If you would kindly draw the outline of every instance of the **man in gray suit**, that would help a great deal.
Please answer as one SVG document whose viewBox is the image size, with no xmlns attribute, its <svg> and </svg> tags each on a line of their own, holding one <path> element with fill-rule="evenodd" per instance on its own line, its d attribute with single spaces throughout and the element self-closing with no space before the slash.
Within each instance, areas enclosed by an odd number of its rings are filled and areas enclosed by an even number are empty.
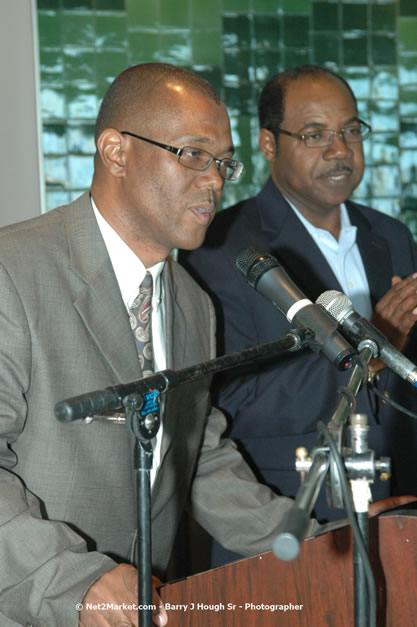
<svg viewBox="0 0 417 627">
<path fill-rule="evenodd" d="M 193 249 L 201 244 L 218 205 L 225 180 L 238 177 L 242 165 L 232 159 L 233 149 L 229 121 L 225 108 L 209 84 L 189 72 L 165 64 L 147 64 L 129 68 L 115 80 L 104 99 L 97 122 L 95 168 L 91 190 L 76 201 L 33 220 L 5 228 L 1 233 L 0 252 L 0 624 L 4 627 L 29 624 L 44 627 L 137 624 L 137 613 L 122 607 L 137 600 L 136 569 L 129 563 L 135 542 L 136 516 L 133 437 L 124 426 L 103 422 L 62 424 L 54 418 L 54 405 L 58 400 L 142 377 L 142 373 L 127 311 L 147 270 L 154 279 L 152 326 L 156 369 L 181 368 L 215 357 L 215 317 L 208 297 L 169 255 L 173 248 Z M 267 487 L 259 485 L 231 442 L 220 439 L 226 423 L 222 414 L 210 406 L 208 378 L 184 385 L 166 395 L 162 429 L 155 442 L 152 497 L 153 571 L 160 576 L 165 571 L 182 511 L 187 505 L 197 520 L 225 546 L 243 555 L 270 549 L 279 522 L 292 501 L 274 495 Z M 120 609 L 87 610 L 87 603 L 119 605 Z M 163 607 L 153 616 L 155 624 L 166 625 L 167 616 Z"/>
</svg>

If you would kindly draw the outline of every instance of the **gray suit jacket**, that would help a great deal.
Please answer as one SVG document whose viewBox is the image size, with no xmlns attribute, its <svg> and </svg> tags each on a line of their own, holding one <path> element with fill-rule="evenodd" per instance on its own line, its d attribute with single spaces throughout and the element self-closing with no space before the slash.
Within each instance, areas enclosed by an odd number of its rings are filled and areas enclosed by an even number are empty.
<svg viewBox="0 0 417 627">
<path fill-rule="evenodd" d="M 42 217 L 1 230 L 0 238 L 0 625 L 24 624 L 59 627 L 78 625 L 78 613 L 75 607 L 93 581 L 120 561 L 129 561 L 136 528 L 136 492 L 133 465 L 133 437 L 126 427 L 112 424 L 59 423 L 52 413 L 56 402 L 74 395 L 141 378 L 135 345 L 116 279 L 87 195 Z M 153 565 L 159 575 L 166 568 L 181 512 L 188 501 L 198 521 L 224 545 L 244 555 L 270 549 L 281 516 L 291 504 L 287 499 L 275 497 L 269 489 L 258 484 L 230 441 L 219 441 L 226 424 L 222 414 L 210 406 L 208 378 L 184 385 L 167 393 L 160 467 L 152 493 Z M 167 362 L 169 369 L 185 367 L 215 357 L 215 320 L 210 300 L 179 265 L 169 258 L 163 273 L 167 319 Z"/>
</svg>

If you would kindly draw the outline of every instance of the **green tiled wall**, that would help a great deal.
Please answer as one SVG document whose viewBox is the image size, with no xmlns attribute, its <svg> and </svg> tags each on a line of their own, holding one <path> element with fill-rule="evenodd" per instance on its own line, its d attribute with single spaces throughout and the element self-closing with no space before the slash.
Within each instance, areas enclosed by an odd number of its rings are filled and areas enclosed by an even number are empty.
<svg viewBox="0 0 417 627">
<path fill-rule="evenodd" d="M 111 81 L 120 70 L 137 62 L 164 61 L 188 67 L 210 80 L 225 100 L 232 120 L 233 135 L 239 158 L 245 162 L 246 172 L 240 184 L 226 184 L 223 202 L 226 206 L 257 191 L 267 176 L 268 168 L 257 146 L 256 100 L 260 88 L 271 75 L 284 68 L 302 63 L 319 63 L 343 74 L 357 94 L 361 116 L 372 124 L 374 133 L 365 145 L 367 167 L 365 177 L 355 194 L 356 198 L 405 221 L 417 236 L 417 0 L 326 0 L 52 0 L 38 0 L 41 70 L 41 93 L 47 208 L 69 200 L 88 187 L 92 172 L 94 146 L 93 139 L 94 121 L 101 97 Z"/>
</svg>

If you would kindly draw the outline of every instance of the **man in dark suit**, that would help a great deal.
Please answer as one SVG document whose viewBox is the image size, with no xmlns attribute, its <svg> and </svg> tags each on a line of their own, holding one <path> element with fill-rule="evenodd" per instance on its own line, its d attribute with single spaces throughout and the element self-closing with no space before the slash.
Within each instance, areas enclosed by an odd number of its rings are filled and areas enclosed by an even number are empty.
<svg viewBox="0 0 417 627">
<path fill-rule="evenodd" d="M 413 331 L 417 315 L 417 260 L 414 242 L 407 228 L 397 220 L 348 200 L 362 178 L 364 168 L 363 143 L 371 128 L 359 118 L 355 98 L 349 86 L 341 77 L 317 66 L 305 66 L 286 71 L 272 78 L 263 89 L 259 101 L 260 147 L 270 166 L 270 177 L 258 195 L 219 213 L 210 227 L 203 247 L 182 257 L 182 263 L 214 298 L 220 330 L 220 352 L 230 352 L 278 338 L 289 330 L 289 322 L 271 303 L 250 287 L 234 265 L 237 255 L 250 244 L 277 257 L 299 288 L 313 301 L 326 290 L 333 289 L 347 294 L 358 312 L 372 321 L 399 350 L 408 352 L 416 361 L 417 347 Z M 327 422 L 336 407 L 338 386 L 347 384 L 347 374 L 340 372 L 322 356 L 305 350 L 256 366 L 239 377 L 219 375 L 217 404 L 231 417 L 230 434 L 237 442 L 261 480 L 287 496 L 295 496 L 300 482 L 295 466 L 295 449 L 300 446 L 312 447 L 317 439 L 316 425 L 319 420 Z M 417 480 L 416 449 L 417 443 L 416 422 L 380 402 L 366 386 L 359 394 L 357 411 L 367 414 L 370 427 L 369 445 L 378 455 L 390 455 L 392 462 L 392 482 L 384 485 L 378 479 L 372 487 L 373 498 L 396 494 L 416 493 Z M 384 368 L 384 364 L 374 358 L 369 369 L 377 376 L 379 388 L 404 404 L 416 408 L 414 389 Z M 341 510 L 329 510 L 322 490 L 314 512 L 320 521 L 344 516 Z M 213 563 L 221 563 L 231 557 L 218 549 Z"/>
<path fill-rule="evenodd" d="M 187 367 L 215 357 L 215 315 L 208 297 L 170 255 L 171 249 L 200 246 L 220 200 L 225 179 L 238 177 L 242 165 L 232 159 L 233 147 L 227 111 L 210 85 L 190 72 L 166 64 L 146 64 L 129 68 L 116 79 L 104 98 L 97 121 L 95 169 L 90 193 L 41 217 L 3 229 L 0 236 L 0 624 L 4 627 L 23 625 L 68 627 L 123 624 L 138 625 L 137 611 L 128 608 L 137 602 L 137 574 L 131 559 L 136 540 L 134 437 L 125 426 L 104 422 L 60 424 L 54 417 L 54 404 L 71 396 L 142 378 L 143 372 L 129 320 L 129 309 L 147 272 L 153 277 L 152 318 L 153 354 L 156 369 Z M 183 508 L 188 507 L 199 522 L 221 542 L 237 552 L 250 554 L 269 549 L 283 514 L 291 505 L 290 499 L 278 498 L 265 486 L 259 484 L 231 441 L 219 439 L 227 424 L 223 415 L 210 406 L 209 377 L 180 386 L 166 394 L 162 427 L 155 441 L 152 496 L 153 570 L 158 575 L 166 569 Z M 166 624 L 166 610 L 157 608 L 154 624 Z"/>
</svg>

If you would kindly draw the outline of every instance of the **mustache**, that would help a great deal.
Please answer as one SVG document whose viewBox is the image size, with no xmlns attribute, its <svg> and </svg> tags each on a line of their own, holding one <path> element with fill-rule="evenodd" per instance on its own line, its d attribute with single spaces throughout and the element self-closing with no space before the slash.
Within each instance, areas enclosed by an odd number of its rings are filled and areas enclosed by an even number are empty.
<svg viewBox="0 0 417 627">
<path fill-rule="evenodd" d="M 323 173 L 322 176 L 332 176 L 332 175 L 341 173 L 346 172 L 352 173 L 352 167 L 343 161 L 341 161 L 336 163 L 330 168 Z"/>
</svg>

